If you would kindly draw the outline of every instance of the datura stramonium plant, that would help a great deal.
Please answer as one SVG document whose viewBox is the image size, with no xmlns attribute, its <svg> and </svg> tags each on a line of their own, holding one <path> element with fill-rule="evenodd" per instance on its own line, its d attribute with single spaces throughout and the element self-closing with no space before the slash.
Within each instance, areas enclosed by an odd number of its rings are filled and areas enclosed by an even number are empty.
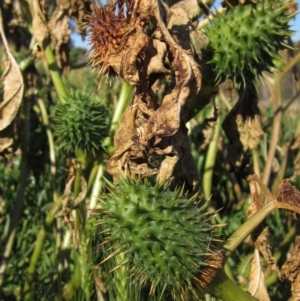
<svg viewBox="0 0 300 301">
<path fill-rule="evenodd" d="M 95 101 L 91 96 L 79 91 L 72 91 L 64 103 L 57 105 L 54 117 L 55 125 L 55 134 L 58 146 L 69 153 L 74 152 L 81 151 L 85 153 L 94 155 L 100 150 L 102 150 L 102 143 L 105 137 L 108 135 L 109 123 L 107 107 L 99 101 Z"/>
<path fill-rule="evenodd" d="M 104 251 L 103 264 L 108 264 L 113 272 L 111 281 L 117 286 L 124 285 L 123 294 L 132 294 L 130 287 L 134 286 L 139 291 L 143 287 L 149 285 L 148 292 L 160 294 L 165 291 L 176 296 L 178 300 L 186 299 L 187 294 L 192 293 L 193 289 L 192 281 L 196 274 L 204 270 L 209 264 L 209 256 L 214 254 L 217 235 L 215 229 L 219 226 L 210 224 L 213 215 L 206 212 L 207 203 L 199 206 L 198 196 L 188 197 L 184 194 L 183 189 L 172 191 L 166 188 L 161 184 L 152 185 L 147 181 L 133 181 L 121 179 L 119 184 L 110 186 L 111 193 L 103 195 L 97 215 L 104 241 L 103 245 L 109 250 Z M 118 283 L 119 269 L 125 269 L 128 279 L 123 279 L 123 284 Z M 123 300 L 134 300 L 133 296 L 127 295 Z"/>
<path fill-rule="evenodd" d="M 281 1 L 267 0 L 263 1 L 256 1 L 250 4 L 233 6 L 229 6 L 227 10 L 223 15 L 219 13 L 212 21 L 207 30 L 207 34 L 210 42 L 210 46 L 213 56 L 211 62 L 217 76 L 216 78 L 218 82 L 223 82 L 228 79 L 232 79 L 236 83 L 241 83 L 245 86 L 252 81 L 256 81 L 261 75 L 263 71 L 271 71 L 272 67 L 276 67 L 276 60 L 282 60 L 278 54 L 279 51 L 289 47 L 284 41 L 284 37 L 290 36 L 291 32 L 288 28 L 288 24 L 293 16 L 285 14 L 291 3 L 290 0 Z"/>
<path fill-rule="evenodd" d="M 225 119 L 223 126 L 231 147 L 231 163 L 235 166 L 243 166 L 242 161 L 247 150 L 256 147 L 262 133 L 255 89 L 255 82 L 265 70 L 270 71 L 275 66 L 275 60 L 279 59 L 278 52 L 286 48 L 284 38 L 290 35 L 288 24 L 293 15 L 287 13 L 291 1 L 270 0 L 246 1 L 226 4 L 225 13 L 216 13 L 206 27 L 199 30 L 195 22 L 201 11 L 197 1 L 119 0 L 100 7 L 94 4 L 93 14 L 89 15 L 86 24 L 91 46 L 90 53 L 90 63 L 103 75 L 116 75 L 129 84 L 136 87 L 132 102 L 125 111 L 114 137 L 115 151 L 107 163 L 107 172 L 113 176 L 116 185 L 101 201 L 100 222 L 110 248 L 106 249 L 103 264 L 115 260 L 112 268 L 115 272 L 127 269 L 127 276 L 141 284 L 150 283 L 151 291 L 158 286 L 163 290 L 169 286 L 173 292 L 184 292 L 186 288 L 192 288 L 191 279 L 202 274 L 211 274 L 206 266 L 212 262 L 209 258 L 215 254 L 214 238 L 209 216 L 202 211 L 206 208 L 194 203 L 195 199 L 186 198 L 179 186 L 191 195 L 199 192 L 198 174 L 191 153 L 186 125 L 193 100 L 205 103 L 215 94 L 214 88 L 205 99 L 198 97 L 206 88 L 228 80 L 235 82 L 239 90 L 240 99 Z M 158 184 L 152 187 L 146 179 L 154 176 Z M 167 192 L 159 182 L 169 186 Z M 160 99 L 162 83 L 165 88 Z"/>
<path fill-rule="evenodd" d="M 287 13 L 292 0 L 243 1 L 243 4 L 227 2 L 227 10 L 222 14 L 217 12 L 205 29 L 198 30 L 195 21 L 200 11 L 197 1 L 184 1 L 168 3 L 157 0 L 119 0 L 101 7 L 94 5 L 93 13 L 89 15 L 86 24 L 91 46 L 90 53 L 90 62 L 101 74 L 116 75 L 131 85 L 136 87 L 134 98 L 124 114 L 114 138 L 116 150 L 108 162 L 107 171 L 114 177 L 122 174 L 134 178 L 145 178 L 156 174 L 158 181 L 168 181 L 172 187 L 179 187 L 184 184 L 187 190 L 196 192 L 199 188 L 199 181 L 191 153 L 185 125 L 189 117 L 189 111 L 194 101 L 206 104 L 216 90 L 206 88 L 227 80 L 233 80 L 240 89 L 241 98 L 239 104 L 243 103 L 243 97 L 254 93 L 244 93 L 247 88 L 251 90 L 264 70 L 271 70 L 279 56 L 277 52 L 288 47 L 283 38 L 291 34 L 287 24 L 293 15 Z M 248 112 L 243 112 L 243 119 L 257 114 L 256 101 L 253 99 L 253 108 Z M 162 100 L 158 96 L 163 82 L 165 88 Z M 198 97 L 204 91 L 212 91 L 204 98 Z M 261 137 L 261 131 L 257 131 L 257 138 Z"/>
</svg>

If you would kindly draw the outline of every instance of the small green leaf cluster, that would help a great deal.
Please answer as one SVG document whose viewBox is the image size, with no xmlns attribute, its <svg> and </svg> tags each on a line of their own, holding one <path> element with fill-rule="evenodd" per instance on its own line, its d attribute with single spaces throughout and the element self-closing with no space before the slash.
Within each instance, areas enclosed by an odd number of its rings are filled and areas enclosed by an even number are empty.
<svg viewBox="0 0 300 301">
<path fill-rule="evenodd" d="M 104 138 L 107 137 L 109 128 L 109 119 L 107 107 L 101 103 L 94 100 L 88 95 L 82 92 L 75 91 L 71 93 L 69 97 L 64 104 L 57 105 L 56 109 L 56 113 L 54 117 L 55 125 L 55 134 L 58 146 L 66 151 L 75 153 L 78 150 L 88 153 L 95 154 L 95 152 L 101 149 Z"/>
<path fill-rule="evenodd" d="M 133 277 L 137 277 L 142 283 L 151 283 L 152 288 L 164 286 L 169 287 L 171 291 L 182 291 L 182 287 L 189 288 L 193 273 L 201 271 L 202 267 L 206 265 L 205 256 L 211 252 L 212 243 L 214 239 L 214 227 L 210 222 L 212 215 L 205 213 L 206 205 L 198 206 L 197 195 L 190 198 L 186 197 L 182 190 L 171 191 L 160 184 L 153 186 L 147 181 L 143 182 L 139 181 L 133 183 L 128 180 L 122 179 L 119 185 L 112 188 L 112 192 L 101 197 L 101 207 L 98 218 L 104 233 L 109 233 L 106 241 L 111 246 L 107 261 L 122 253 L 123 260 L 118 266 L 127 266 Z"/>
<path fill-rule="evenodd" d="M 294 16 L 294 14 L 288 15 L 285 13 L 292 0 L 279 1 L 281 0 L 271 0 L 261 1 L 254 3 L 229 7 L 225 14 L 218 13 L 207 29 L 207 34 L 210 41 L 211 60 L 209 61 L 216 73 L 216 81 L 219 83 L 231 79 L 236 83 L 246 85 L 246 82 L 252 82 L 259 78 L 263 71 L 270 71 L 275 65 L 274 60 L 280 60 L 278 51 L 285 49 L 289 46 L 283 42 L 283 38 L 291 35 L 292 31 L 289 30 L 288 23 Z"/>
</svg>

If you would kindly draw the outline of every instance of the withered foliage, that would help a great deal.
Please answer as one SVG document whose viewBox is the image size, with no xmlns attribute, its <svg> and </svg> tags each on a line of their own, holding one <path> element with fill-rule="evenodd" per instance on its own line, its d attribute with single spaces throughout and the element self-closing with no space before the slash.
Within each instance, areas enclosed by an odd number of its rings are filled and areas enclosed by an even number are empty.
<svg viewBox="0 0 300 301">
<path fill-rule="evenodd" d="M 68 158 L 66 164 L 68 171 L 68 176 L 66 180 L 66 184 L 62 200 L 62 211 L 57 214 L 58 217 L 63 215 L 66 222 L 69 228 L 72 240 L 73 247 L 77 248 L 79 241 L 79 233 L 77 228 L 75 227 L 72 212 L 75 209 L 83 202 L 86 196 L 87 190 L 87 184 L 85 179 L 82 175 L 81 171 L 84 167 L 72 158 Z M 74 181 L 77 174 L 79 174 L 80 180 L 80 192 L 76 198 L 74 196 L 72 190 L 72 185 Z"/>
<path fill-rule="evenodd" d="M 298 236 L 295 241 L 295 244 L 291 253 L 291 255 L 289 259 L 285 262 L 281 269 L 281 273 L 280 278 L 282 280 L 287 279 L 292 283 L 291 288 L 291 293 L 292 295 L 288 301 L 296 301 L 300 299 L 300 236 Z"/>
<path fill-rule="evenodd" d="M 295 246 L 292 251 L 291 257 L 279 268 L 275 258 L 272 253 L 272 249 L 268 240 L 269 233 L 268 228 L 264 222 L 255 229 L 251 235 L 255 248 L 254 257 L 251 270 L 249 277 L 249 285 L 248 292 L 250 293 L 259 300 L 266 301 L 270 300 L 264 280 L 264 276 L 259 258 L 259 254 L 261 254 L 270 268 L 276 273 L 281 280 L 287 279 L 292 282 L 292 289 L 291 287 L 292 296 L 288 301 L 294 301 L 299 300 L 300 292 L 300 258 L 299 254 L 300 238 L 296 238 Z M 258 184 L 261 190 L 265 195 L 266 202 L 283 202 L 298 207 L 300 206 L 300 192 L 290 184 L 289 180 L 283 180 L 278 186 L 277 194 L 273 197 L 271 193 L 256 174 L 248 176 L 250 190 L 252 198 L 252 202 L 247 212 L 248 218 L 260 210 L 264 204 L 258 192 L 256 184 Z M 297 214 L 293 212 L 295 219 Z"/>
<path fill-rule="evenodd" d="M 283 180 L 278 186 L 278 187 L 276 195 L 276 199 L 280 202 L 284 202 L 288 204 L 293 205 L 297 207 L 300 207 L 300 192 L 295 187 L 290 184 L 289 180 Z M 294 217 L 295 219 L 296 217 L 296 213 L 293 213 Z"/>
<path fill-rule="evenodd" d="M 189 100 L 198 93 L 201 87 L 201 75 L 200 66 L 195 62 L 191 48 L 190 37 L 199 37 L 199 43 L 203 46 L 205 38 L 201 39 L 201 34 L 194 35 L 195 29 L 191 22 L 191 17 L 186 10 L 177 7 L 174 12 L 180 10 L 180 16 L 170 12 L 172 8 L 168 9 L 168 21 L 165 17 L 167 13 L 165 8 L 160 1 L 117 1 L 102 7 L 94 6 L 92 14 L 88 17 L 87 28 L 92 48 L 90 54 L 91 64 L 99 69 L 101 74 L 116 74 L 128 83 L 137 86 L 133 101 L 126 111 L 115 134 L 114 142 L 117 149 L 108 162 L 107 171 L 114 176 L 125 174 L 130 177 L 148 177 L 157 173 L 159 181 L 167 180 L 174 186 L 185 184 L 190 190 L 198 190 L 199 183 L 187 136 L 187 129 L 185 125 L 189 109 Z M 165 82 L 169 86 L 165 95 L 160 102 L 157 95 L 160 85 Z"/>
<path fill-rule="evenodd" d="M 86 0 L 57 0 L 56 6 L 51 18 L 47 24 L 51 34 L 51 44 L 53 48 L 55 53 L 58 66 L 66 72 L 70 66 L 70 60 L 69 56 L 70 48 L 70 37 L 71 33 L 70 24 L 70 19 L 76 20 L 77 24 L 76 30 L 81 33 L 84 31 L 83 26 L 81 25 L 84 19 L 85 13 L 90 11 L 90 1 Z"/>
<path fill-rule="evenodd" d="M 6 37 L 3 26 L 2 14 L 0 9 L 0 35 L 6 52 L 6 56 L 2 62 L 4 66 L 4 71 L 1 76 L 1 80 L 3 85 L 4 92 L 3 99 L 0 99 L 0 161 L 2 157 L 10 158 L 14 148 L 13 144 L 14 140 L 16 126 L 15 125 L 15 118 L 20 107 L 23 98 L 24 86 L 23 78 L 16 61 L 11 53 Z"/>
</svg>

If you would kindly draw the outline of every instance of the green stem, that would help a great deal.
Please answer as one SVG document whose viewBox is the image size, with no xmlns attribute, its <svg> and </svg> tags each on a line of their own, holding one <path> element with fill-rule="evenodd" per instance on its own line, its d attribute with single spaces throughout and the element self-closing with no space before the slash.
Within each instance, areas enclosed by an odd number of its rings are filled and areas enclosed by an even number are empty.
<svg viewBox="0 0 300 301">
<path fill-rule="evenodd" d="M 223 270 L 219 270 L 214 278 L 207 288 L 206 291 L 218 298 L 222 299 L 224 301 L 257 301 L 257 299 L 252 296 L 239 287 L 239 286 L 228 277 Z"/>
<path fill-rule="evenodd" d="M 204 199 L 207 200 L 209 199 L 211 195 L 212 185 L 213 172 L 215 164 L 218 149 L 218 145 L 219 137 L 221 129 L 221 119 L 219 115 L 218 117 L 214 127 L 214 133 L 211 142 L 210 142 L 206 158 L 204 169 L 202 185 L 203 187 L 203 191 Z M 216 98 L 216 105 L 218 106 L 220 102 L 218 95 Z"/>
<path fill-rule="evenodd" d="M 246 237 L 251 234 L 258 225 L 275 209 L 282 209 L 289 210 L 298 214 L 300 214 L 300 208 L 296 206 L 274 200 L 273 200 L 266 203 L 253 215 L 238 228 L 227 240 L 224 245 L 224 249 L 226 250 L 225 258 L 224 262 L 226 262 L 233 252 Z"/>
<path fill-rule="evenodd" d="M 64 104 L 66 99 L 68 98 L 68 94 L 64 84 L 58 67 L 56 63 L 54 54 L 50 44 L 46 47 L 45 52 L 45 57 L 49 68 L 50 74 L 61 104 Z"/>
<path fill-rule="evenodd" d="M 50 167 L 51 177 L 51 181 L 53 198 L 53 202 L 55 203 L 57 198 L 56 193 L 56 186 L 55 182 L 56 170 L 56 160 L 54 142 L 53 135 L 51 130 L 47 112 L 43 101 L 39 98 L 37 101 L 39 106 L 42 118 L 43 124 L 46 128 L 46 132 L 48 140 L 49 146 Z"/>
<path fill-rule="evenodd" d="M 55 216 L 59 210 L 61 206 L 61 202 L 62 198 L 59 198 L 57 202 L 52 205 L 52 207 L 50 211 L 46 217 L 45 221 L 40 230 L 37 237 L 35 244 L 34 250 L 32 256 L 31 255 L 29 266 L 27 270 L 27 278 L 24 287 L 24 300 L 32 300 L 33 296 L 31 295 L 33 294 L 32 285 L 33 278 L 37 265 L 39 259 L 43 249 L 45 240 L 46 238 L 47 231 L 52 224 L 55 219 Z"/>
<path fill-rule="evenodd" d="M 253 167 L 255 174 L 259 176 L 260 178 L 260 152 L 258 148 L 254 149 L 253 148 L 252 153 Z"/>
<path fill-rule="evenodd" d="M 283 157 L 280 163 L 279 171 L 277 173 L 276 177 L 273 182 L 271 190 L 271 192 L 275 195 L 278 188 L 278 185 L 284 178 L 285 177 L 289 159 L 288 147 L 284 146 L 285 150 Z M 289 146 L 290 148 L 290 143 Z"/>
<path fill-rule="evenodd" d="M 272 166 L 276 151 L 276 148 L 278 144 L 281 132 L 282 111 L 280 110 L 282 103 L 282 77 L 277 75 L 274 81 L 274 85 L 270 91 L 271 91 L 274 112 L 278 111 L 278 114 L 274 116 L 271 138 L 269 148 L 266 160 L 266 163 L 263 175 L 262 181 L 267 187 L 268 185 L 272 169 Z"/>
<path fill-rule="evenodd" d="M 103 164 L 99 164 L 97 174 L 94 183 L 93 189 L 91 195 L 89 207 L 89 209 L 93 209 L 96 208 L 97 203 L 101 190 L 102 192 L 103 187 L 103 183 L 101 179 L 102 179 L 105 169 L 104 165 Z"/>
<path fill-rule="evenodd" d="M 80 286 L 81 276 L 81 271 L 80 273 L 81 266 L 79 261 L 76 257 L 75 264 L 75 266 L 74 271 L 72 275 L 72 277 L 69 283 L 64 287 L 63 296 L 63 300 L 67 300 L 65 301 L 71 300 L 73 296 L 76 289 Z"/>
<path fill-rule="evenodd" d="M 30 128 L 29 119 L 30 119 L 28 106 L 25 101 L 22 106 L 21 118 L 23 122 L 22 127 L 21 144 L 22 152 L 21 173 L 20 171 L 19 183 L 17 193 L 16 200 L 12 214 L 10 227 L 8 239 L 3 253 L 0 268 L 0 287 L 2 286 L 9 259 L 14 243 L 16 235 L 18 225 L 20 221 L 22 210 L 23 204 L 23 200 L 25 192 L 27 182 L 28 174 L 28 163 L 27 161 L 28 147 L 30 136 Z"/>
<path fill-rule="evenodd" d="M 107 147 L 114 145 L 113 144 L 113 136 L 119 125 L 122 115 L 124 112 L 128 104 L 132 97 L 132 94 L 134 90 L 134 87 L 129 85 L 124 81 L 123 80 L 122 85 L 121 91 L 120 93 L 118 102 L 112 120 L 109 133 L 109 137 L 105 139 L 104 143 L 102 144 Z"/>
</svg>

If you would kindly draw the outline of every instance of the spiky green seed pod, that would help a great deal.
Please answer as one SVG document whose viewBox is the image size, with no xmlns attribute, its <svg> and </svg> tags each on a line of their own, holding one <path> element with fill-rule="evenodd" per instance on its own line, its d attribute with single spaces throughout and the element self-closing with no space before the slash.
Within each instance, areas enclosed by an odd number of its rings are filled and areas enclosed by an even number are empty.
<svg viewBox="0 0 300 301">
<path fill-rule="evenodd" d="M 292 0 L 268 0 L 260 2 L 234 6 L 228 8 L 224 15 L 218 13 L 207 29 L 207 34 L 210 41 L 210 49 L 212 58 L 209 62 L 213 67 L 216 73 L 217 84 L 231 78 L 235 83 L 240 83 L 245 86 L 247 82 L 255 81 L 260 76 L 263 71 L 269 71 L 274 66 L 274 60 L 279 59 L 278 51 L 282 50 L 289 47 L 284 41 L 284 37 L 290 36 L 292 32 L 288 26 L 288 22 L 292 19 L 294 15 L 287 15 L 286 11 Z"/>
<path fill-rule="evenodd" d="M 94 100 L 88 95 L 82 92 L 71 92 L 69 97 L 64 104 L 59 104 L 56 108 L 56 112 L 54 117 L 55 125 L 54 132 L 57 139 L 57 144 L 66 151 L 75 153 L 78 149 L 86 153 L 90 153 L 95 154 L 95 152 L 101 149 L 103 140 L 108 134 L 108 127 L 109 121 L 107 108 L 102 104 Z"/>
<path fill-rule="evenodd" d="M 99 212 L 99 220 L 103 233 L 109 233 L 105 241 L 110 247 L 104 263 L 119 255 L 124 257 L 123 262 L 118 262 L 119 266 L 126 266 L 130 272 L 128 276 L 133 277 L 142 283 L 151 283 L 152 293 L 157 286 L 168 288 L 174 292 L 182 291 L 191 288 L 191 279 L 194 273 L 201 271 L 202 267 L 206 265 L 205 257 L 211 250 L 214 240 L 214 230 L 216 226 L 211 225 L 210 220 L 212 215 L 205 212 L 206 204 L 198 207 L 197 196 L 187 198 L 182 190 L 172 191 L 166 189 L 160 183 L 152 187 L 149 182 L 132 182 L 128 180 L 122 180 L 118 186 L 111 187 L 111 193 L 104 195 L 101 199 L 101 208 Z"/>
</svg>

